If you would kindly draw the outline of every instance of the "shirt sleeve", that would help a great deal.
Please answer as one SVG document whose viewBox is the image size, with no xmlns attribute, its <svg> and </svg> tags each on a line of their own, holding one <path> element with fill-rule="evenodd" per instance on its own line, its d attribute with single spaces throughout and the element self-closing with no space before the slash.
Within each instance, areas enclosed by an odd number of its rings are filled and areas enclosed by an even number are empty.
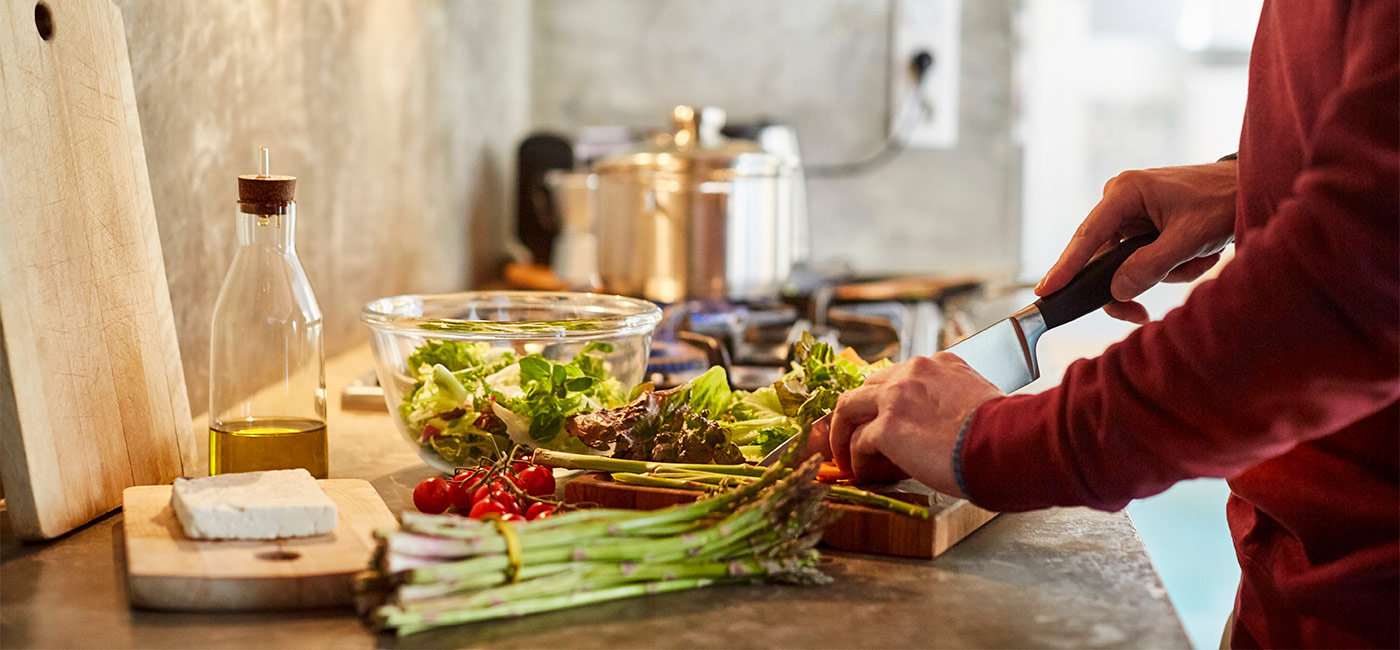
<svg viewBox="0 0 1400 650">
<path fill-rule="evenodd" d="M 1306 165 L 1265 227 L 1253 230 L 1217 279 L 1200 285 L 1183 305 L 1159 321 L 1141 327 L 1099 357 L 1071 364 L 1058 387 L 1040 394 L 998 398 L 979 407 L 965 429 L 954 460 L 968 498 L 984 507 L 1005 512 L 1075 504 L 1116 511 L 1135 498 L 1156 494 L 1179 480 L 1198 477 L 1231 477 L 1306 440 L 1326 436 L 1400 399 L 1400 56 L 1392 33 L 1348 56 L 1341 86 L 1327 97 L 1310 140 Z"/>
</svg>

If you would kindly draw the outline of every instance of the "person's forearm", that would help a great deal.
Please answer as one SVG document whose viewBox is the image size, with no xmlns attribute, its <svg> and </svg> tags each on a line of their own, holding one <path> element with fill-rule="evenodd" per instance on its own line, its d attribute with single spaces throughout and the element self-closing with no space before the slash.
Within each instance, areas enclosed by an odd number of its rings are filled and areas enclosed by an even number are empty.
<svg viewBox="0 0 1400 650">
<path fill-rule="evenodd" d="M 995 509 L 1016 510 L 1055 505 L 1085 505 L 1114 510 L 1134 498 L 1159 492 L 1177 480 L 1200 476 L 1230 477 L 1305 440 L 1329 434 L 1396 401 L 1400 391 L 1400 181 L 1396 97 L 1400 90 L 1395 62 L 1382 73 L 1360 80 L 1333 98 L 1316 131 L 1311 163 L 1295 181 L 1292 198 L 1283 201 L 1267 227 L 1254 231 L 1219 278 L 1198 288 L 1183 307 L 1135 332 L 1099 358 L 1073 363 L 1059 387 L 1038 395 L 1006 397 L 983 404 L 975 414 L 960 448 L 965 491 L 975 503 Z"/>
</svg>

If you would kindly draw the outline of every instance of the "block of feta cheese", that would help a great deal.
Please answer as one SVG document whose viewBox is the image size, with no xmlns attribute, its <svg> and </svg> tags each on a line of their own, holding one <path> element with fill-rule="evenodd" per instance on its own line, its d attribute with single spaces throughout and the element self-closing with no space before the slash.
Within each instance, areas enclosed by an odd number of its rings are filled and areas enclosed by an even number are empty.
<svg viewBox="0 0 1400 650">
<path fill-rule="evenodd" d="M 195 479 L 175 479 L 170 501 L 187 536 L 193 539 L 271 539 L 312 536 L 332 532 L 339 517 L 336 504 L 327 496 L 306 469 L 294 469 L 227 474 Z"/>
</svg>

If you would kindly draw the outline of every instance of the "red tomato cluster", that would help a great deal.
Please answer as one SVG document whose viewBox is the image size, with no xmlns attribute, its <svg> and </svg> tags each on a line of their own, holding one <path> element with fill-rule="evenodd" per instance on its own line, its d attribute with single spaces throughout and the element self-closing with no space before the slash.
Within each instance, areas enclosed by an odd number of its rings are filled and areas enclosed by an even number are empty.
<svg viewBox="0 0 1400 650">
<path fill-rule="evenodd" d="M 414 490 L 413 501 L 418 510 L 428 514 L 441 514 L 451 508 L 460 514 L 479 519 L 492 514 L 506 521 L 519 521 L 541 519 L 553 514 L 556 506 L 545 500 L 552 498 L 557 487 L 551 469 L 516 460 L 499 472 L 486 485 L 485 480 L 490 474 L 490 469 L 485 467 L 459 473 L 449 481 L 438 477 L 425 478 Z"/>
</svg>

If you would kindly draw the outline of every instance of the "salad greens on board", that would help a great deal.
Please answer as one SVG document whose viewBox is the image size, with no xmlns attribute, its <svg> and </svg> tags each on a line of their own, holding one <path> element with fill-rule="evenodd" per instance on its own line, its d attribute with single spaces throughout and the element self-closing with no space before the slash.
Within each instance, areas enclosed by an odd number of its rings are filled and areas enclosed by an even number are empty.
<svg viewBox="0 0 1400 650">
<path fill-rule="evenodd" d="M 869 374 L 892 364 L 887 360 L 868 365 L 852 352 L 836 355 L 828 344 L 817 342 L 808 333 L 796 344 L 793 368 L 773 385 L 750 392 L 731 390 L 724 369 L 715 366 L 702 375 L 678 387 L 658 392 L 643 384 L 638 397 L 624 407 L 571 416 L 566 426 L 570 434 L 598 451 L 614 445 L 613 457 L 648 461 L 728 464 L 746 460 L 757 461 L 793 436 L 810 428 L 813 422 L 832 410 L 840 393 L 862 385 Z"/>
<path fill-rule="evenodd" d="M 730 431 L 730 440 L 738 446 L 747 460 L 758 461 L 793 436 L 810 428 L 814 422 L 833 410 L 840 394 L 862 385 L 871 374 L 893 364 L 887 359 L 868 364 L 848 348 L 840 354 L 834 353 L 830 345 L 816 341 L 805 332 L 795 345 L 792 369 L 772 385 L 747 393 L 737 390 L 729 396 L 727 405 L 714 386 L 707 389 L 715 418 Z"/>
</svg>

